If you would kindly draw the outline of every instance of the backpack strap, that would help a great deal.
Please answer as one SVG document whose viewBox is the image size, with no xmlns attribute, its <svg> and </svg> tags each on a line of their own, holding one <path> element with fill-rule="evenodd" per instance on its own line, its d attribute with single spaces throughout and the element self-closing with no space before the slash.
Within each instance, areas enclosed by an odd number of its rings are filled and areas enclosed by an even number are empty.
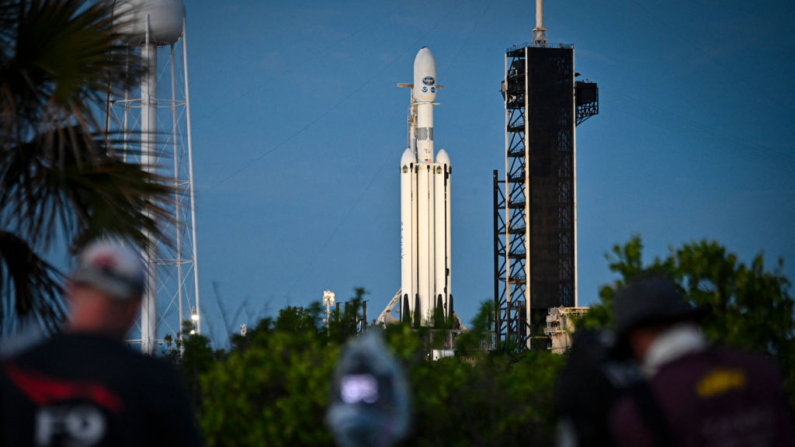
<svg viewBox="0 0 795 447">
<path fill-rule="evenodd" d="M 658 404 L 648 383 L 642 381 L 633 388 L 632 393 L 633 400 L 637 405 L 642 419 L 654 438 L 656 447 L 666 447 L 678 445 L 670 430 L 666 416 Z"/>
</svg>

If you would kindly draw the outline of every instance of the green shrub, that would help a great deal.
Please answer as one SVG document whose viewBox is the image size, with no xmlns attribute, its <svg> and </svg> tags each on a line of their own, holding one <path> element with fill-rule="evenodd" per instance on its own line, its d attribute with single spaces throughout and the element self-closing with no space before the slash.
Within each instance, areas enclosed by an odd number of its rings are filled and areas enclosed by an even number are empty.
<svg viewBox="0 0 795 447">
<path fill-rule="evenodd" d="M 330 335 L 324 326 L 316 307 L 308 309 L 289 307 L 282 310 L 277 321 L 264 320 L 245 337 L 234 336 L 230 352 L 218 355 L 208 367 L 204 360 L 191 369 L 182 364 L 184 372 L 206 368 L 200 375 L 201 401 L 197 414 L 208 445 L 239 446 L 264 445 L 293 447 L 303 445 L 332 446 L 332 439 L 324 424 L 330 379 L 345 339 L 339 332 L 352 336 L 352 329 L 332 325 Z M 507 355 L 469 352 L 466 357 L 454 357 L 435 362 L 428 360 L 428 331 L 414 331 L 409 324 L 389 326 L 384 334 L 387 343 L 408 373 L 411 385 L 413 408 L 412 431 L 400 446 L 529 445 L 550 442 L 554 420 L 552 401 L 554 379 L 563 362 L 561 357 L 542 352 Z M 206 360 L 207 356 L 187 355 L 190 350 L 204 352 L 201 344 L 187 342 L 186 357 Z"/>
</svg>

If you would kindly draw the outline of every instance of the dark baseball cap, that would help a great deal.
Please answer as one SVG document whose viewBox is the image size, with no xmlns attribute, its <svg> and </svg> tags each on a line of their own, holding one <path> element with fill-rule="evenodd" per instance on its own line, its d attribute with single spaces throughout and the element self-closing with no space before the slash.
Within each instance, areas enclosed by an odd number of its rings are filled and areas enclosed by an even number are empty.
<svg viewBox="0 0 795 447">
<path fill-rule="evenodd" d="M 76 284 L 90 285 L 102 291 L 112 298 L 119 300 L 126 300 L 138 298 L 143 294 L 145 287 L 145 270 L 139 253 L 125 246 L 115 243 L 104 241 L 100 241 L 91 244 L 82 251 L 78 259 L 78 265 L 70 276 L 70 280 Z"/>
<path fill-rule="evenodd" d="M 704 310 L 694 307 L 687 301 L 683 290 L 667 276 L 660 274 L 649 274 L 633 279 L 616 293 L 613 307 L 616 333 L 621 337 L 627 334 L 631 330 L 639 327 L 671 323 L 688 320 L 699 320 L 704 314 Z"/>
</svg>

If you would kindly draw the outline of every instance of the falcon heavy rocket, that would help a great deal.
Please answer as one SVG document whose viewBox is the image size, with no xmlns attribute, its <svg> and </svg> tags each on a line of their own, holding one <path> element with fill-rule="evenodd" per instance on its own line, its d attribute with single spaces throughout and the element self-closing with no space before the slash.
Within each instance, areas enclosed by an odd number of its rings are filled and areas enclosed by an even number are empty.
<svg viewBox="0 0 795 447">
<path fill-rule="evenodd" d="M 436 62 L 430 50 L 424 46 L 417 54 L 414 63 L 414 84 L 398 84 L 398 87 L 411 87 L 411 100 L 408 119 L 409 127 L 408 146 L 400 160 L 401 196 L 401 320 L 408 320 L 422 326 L 432 326 L 434 315 L 453 316 L 453 297 L 451 292 L 450 203 L 450 180 L 452 171 L 448 154 L 442 149 L 434 156 L 433 108 L 437 90 L 442 88 L 436 81 Z"/>
</svg>

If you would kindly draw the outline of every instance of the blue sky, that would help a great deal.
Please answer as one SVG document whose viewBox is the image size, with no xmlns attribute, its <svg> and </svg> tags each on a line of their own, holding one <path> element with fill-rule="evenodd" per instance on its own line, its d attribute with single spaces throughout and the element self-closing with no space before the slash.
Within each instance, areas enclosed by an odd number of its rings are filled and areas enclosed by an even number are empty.
<svg viewBox="0 0 795 447">
<path fill-rule="evenodd" d="M 535 19 L 532 1 L 414 1 L 288 2 L 186 0 L 202 311 L 212 323 L 217 343 L 225 338 L 212 282 L 216 281 L 226 310 L 246 309 L 235 325 L 290 304 L 303 305 L 320 298 L 327 287 L 345 301 L 357 286 L 368 288 L 370 318 L 376 317 L 399 287 L 399 159 L 405 147 L 408 90 L 395 87 L 397 82 L 411 82 L 413 58 L 421 46 L 428 46 L 436 57 L 441 90 L 434 116 L 436 149 L 446 148 L 452 161 L 452 279 L 457 311 L 468 322 L 481 301 L 493 298 L 492 231 L 492 169 L 504 169 L 504 111 L 499 89 L 506 47 L 529 41 Z M 788 261 L 784 273 L 794 279 L 795 159 L 793 152 L 795 3 L 783 1 L 758 2 L 690 0 L 617 2 L 602 0 L 583 2 L 547 0 L 545 8 L 549 42 L 575 44 L 576 71 L 600 85 L 600 115 L 579 126 L 577 137 L 579 303 L 587 305 L 595 301 L 599 286 L 613 280 L 603 254 L 637 232 L 644 238 L 647 259 L 667 254 L 669 247 L 704 238 L 716 239 L 747 262 L 762 249 L 771 267 L 779 256 Z"/>
</svg>

